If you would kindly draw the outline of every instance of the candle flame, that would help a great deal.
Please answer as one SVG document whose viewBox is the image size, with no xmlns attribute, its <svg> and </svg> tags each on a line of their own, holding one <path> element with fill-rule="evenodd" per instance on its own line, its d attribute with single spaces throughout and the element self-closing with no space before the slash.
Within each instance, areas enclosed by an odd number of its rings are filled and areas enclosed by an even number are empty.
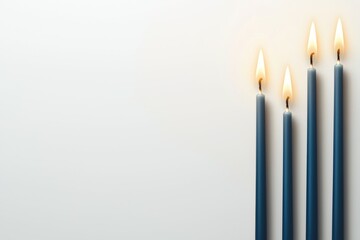
<svg viewBox="0 0 360 240">
<path fill-rule="evenodd" d="M 344 48 L 344 42 L 343 33 L 342 24 L 340 19 L 339 17 L 337 24 L 337 26 L 335 35 L 334 48 L 336 52 L 341 51 L 339 52 L 343 52 Z"/>
<path fill-rule="evenodd" d="M 261 81 L 262 83 L 265 79 L 265 67 L 263 54 L 262 49 L 261 49 L 259 53 L 257 66 L 256 71 L 256 81 L 259 82 Z"/>
<path fill-rule="evenodd" d="M 317 40 L 316 35 L 315 24 L 312 22 L 309 35 L 308 44 L 308 53 L 309 55 L 316 54 L 317 52 Z"/>
<path fill-rule="evenodd" d="M 292 88 L 291 77 L 289 67 L 287 67 L 285 73 L 284 81 L 283 86 L 283 96 L 285 100 L 292 97 Z"/>
</svg>

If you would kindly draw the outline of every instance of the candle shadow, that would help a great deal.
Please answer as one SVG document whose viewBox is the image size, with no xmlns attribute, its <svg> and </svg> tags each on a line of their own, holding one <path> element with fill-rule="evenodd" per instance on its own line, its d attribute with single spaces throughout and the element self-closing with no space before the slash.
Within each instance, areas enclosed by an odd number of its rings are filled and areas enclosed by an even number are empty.
<svg viewBox="0 0 360 240">
<path fill-rule="evenodd" d="M 323 83 L 323 79 L 321 74 L 317 73 L 317 87 L 316 91 L 317 99 L 317 111 L 316 115 L 317 119 L 317 175 L 318 173 L 317 179 L 318 201 L 317 200 L 318 210 L 318 223 L 317 221 L 318 229 L 318 239 L 324 239 L 323 232 L 323 217 L 325 209 L 324 208 L 325 204 L 321 204 L 325 199 L 325 193 L 324 182 L 325 171 L 326 169 L 324 165 L 327 163 L 324 160 L 323 154 L 327 147 L 322 144 L 324 141 L 323 137 L 326 130 L 324 124 L 318 124 L 325 121 L 324 117 L 327 116 L 326 112 L 326 110 L 319 107 L 325 105 L 323 94 L 320 90 L 324 88 Z"/>
<path fill-rule="evenodd" d="M 344 168 L 344 240 L 348 239 L 349 226 L 348 221 L 349 223 L 349 218 L 350 210 L 348 207 L 350 204 L 349 199 L 350 186 L 349 182 L 349 178 L 351 166 L 351 162 L 349 162 L 348 155 L 347 153 L 351 151 L 350 148 L 350 144 L 348 144 L 348 138 L 350 131 L 350 109 L 354 106 L 351 106 L 352 102 L 348 100 L 351 99 L 351 95 L 348 82 L 349 80 L 349 76 L 345 70 L 342 76 L 344 76 L 343 83 L 343 97 L 344 103 L 343 101 L 344 107 L 343 111 L 344 117 L 343 126 L 344 140 L 343 145 L 344 143 L 344 160 L 343 158 Z"/>
<path fill-rule="evenodd" d="M 298 136 L 298 123 L 296 118 L 292 118 L 292 134 L 293 152 L 292 159 L 293 167 L 292 165 L 293 179 L 293 238 L 294 240 L 298 240 L 299 239 L 299 235 L 300 233 L 298 228 L 297 227 L 299 224 L 299 220 L 297 216 L 299 216 L 299 211 L 302 209 L 298 208 L 301 197 L 298 190 L 297 185 L 298 187 L 298 181 L 299 171 L 296 170 L 299 169 L 298 165 L 300 162 L 297 145 L 298 147 L 299 145 L 299 139 L 295 136 Z"/>
<path fill-rule="evenodd" d="M 266 105 L 265 117 L 266 121 L 265 125 L 266 129 L 266 183 L 266 197 L 267 219 L 267 236 L 269 240 L 273 234 L 273 230 L 275 226 L 273 226 L 273 222 L 271 218 L 275 214 L 276 214 L 273 210 L 272 205 L 272 201 L 273 197 L 272 197 L 271 193 L 274 193 L 272 185 L 270 180 L 273 179 L 271 165 L 272 159 L 269 157 L 273 155 L 273 146 L 271 136 L 271 129 L 272 121 L 271 115 L 272 109 L 272 105 L 270 104 L 265 103 Z"/>
</svg>

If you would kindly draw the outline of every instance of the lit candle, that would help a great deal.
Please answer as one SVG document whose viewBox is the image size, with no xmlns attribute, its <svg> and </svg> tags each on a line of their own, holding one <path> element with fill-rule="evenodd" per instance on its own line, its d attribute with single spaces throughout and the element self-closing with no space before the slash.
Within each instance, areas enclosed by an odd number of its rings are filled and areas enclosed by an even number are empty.
<svg viewBox="0 0 360 240">
<path fill-rule="evenodd" d="M 255 240 L 266 240 L 267 232 L 266 195 L 266 161 L 265 126 L 265 97 L 262 91 L 262 83 L 265 79 L 265 70 L 263 54 L 260 49 L 257 66 L 256 73 L 256 79 L 258 84 L 259 92 L 256 97 L 256 207 L 255 220 L 256 224 L 255 229 Z"/>
<path fill-rule="evenodd" d="M 344 44 L 342 26 L 340 19 L 339 18 L 337 26 L 335 37 L 335 49 L 337 56 L 337 62 L 334 68 L 334 126 L 333 149 L 333 205 L 332 238 L 334 240 L 344 240 L 344 183 L 343 160 L 343 66 L 340 62 L 340 54 L 343 53 L 344 48 Z"/>
<path fill-rule="evenodd" d="M 283 240 L 293 240 L 293 205 L 292 166 L 292 114 L 289 110 L 289 102 L 292 96 L 292 90 L 290 72 L 288 66 L 285 73 L 283 88 L 283 96 L 285 100 L 286 104 L 286 109 L 283 115 L 283 220 L 282 218 L 283 223 L 282 234 Z"/>
<path fill-rule="evenodd" d="M 306 240 L 318 240 L 318 217 L 317 186 L 317 138 L 316 95 L 316 70 L 313 66 L 313 58 L 317 51 L 316 36 L 315 26 L 312 22 L 309 38 L 308 45 L 308 52 L 310 59 L 310 66 L 307 71 L 308 90 L 307 95 L 307 172 L 306 195 Z"/>
</svg>

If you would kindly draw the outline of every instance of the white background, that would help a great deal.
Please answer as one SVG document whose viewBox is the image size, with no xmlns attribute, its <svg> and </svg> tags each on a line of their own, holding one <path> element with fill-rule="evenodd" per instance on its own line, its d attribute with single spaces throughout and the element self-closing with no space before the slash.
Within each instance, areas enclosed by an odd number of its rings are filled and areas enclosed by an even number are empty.
<svg viewBox="0 0 360 240">
<path fill-rule="evenodd" d="M 267 102 L 268 156 L 268 235 L 271 240 L 281 239 L 282 187 L 282 115 L 284 108 L 281 92 L 285 68 L 289 63 L 292 74 L 294 98 L 290 105 L 294 122 L 294 239 L 305 239 L 306 145 L 306 72 L 308 65 L 306 47 L 311 20 L 316 22 L 319 50 L 315 63 L 318 72 L 319 182 L 319 239 L 331 239 L 333 103 L 333 66 L 335 62 L 333 42 L 337 18 L 342 17 L 345 35 L 346 54 L 342 56 L 345 74 L 346 130 L 346 232 L 349 239 L 360 239 L 360 190 L 358 186 L 360 166 L 359 129 L 360 50 L 359 5 L 343 1 L 295 1 L 147 0 L 120 1 L 110 0 L 51 0 L 13 0 L 0 2 L 0 239 L 8 240 L 89 239 L 219 240 L 254 239 L 255 187 L 255 97 L 257 90 L 254 74 L 259 49 L 263 47 L 268 77 L 264 90 Z"/>
</svg>

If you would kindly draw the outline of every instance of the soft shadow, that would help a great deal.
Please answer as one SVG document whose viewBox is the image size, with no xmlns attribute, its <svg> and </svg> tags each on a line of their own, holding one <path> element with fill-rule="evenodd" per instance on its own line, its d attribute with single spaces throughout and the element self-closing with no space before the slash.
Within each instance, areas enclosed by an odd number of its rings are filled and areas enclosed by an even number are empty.
<svg viewBox="0 0 360 240">
<path fill-rule="evenodd" d="M 322 204 L 326 198 L 325 193 L 324 183 L 325 169 L 326 161 L 324 161 L 323 153 L 324 153 L 326 146 L 323 144 L 324 140 L 323 136 L 324 136 L 326 130 L 324 125 L 319 124 L 325 122 L 324 116 L 326 116 L 325 109 L 323 109 L 319 106 L 325 106 L 325 104 L 322 89 L 325 89 L 323 85 L 324 83 L 323 78 L 321 74 L 317 73 L 317 93 L 316 91 L 317 97 L 317 171 L 318 175 L 317 178 L 318 200 L 317 204 L 318 206 L 318 239 L 324 239 L 324 235 L 323 233 L 324 228 L 323 224 L 324 209 L 323 209 L 325 205 Z"/>
<path fill-rule="evenodd" d="M 272 173 L 271 166 L 272 159 L 269 157 L 273 155 L 273 145 L 271 139 L 271 130 L 272 120 L 271 115 L 272 109 L 272 105 L 270 104 L 265 103 L 266 105 L 266 110 L 265 114 L 266 120 L 265 126 L 266 128 L 266 188 L 267 200 L 266 198 L 267 206 L 267 238 L 270 239 L 273 234 L 273 230 L 275 226 L 273 226 L 273 222 L 271 218 L 275 214 L 276 214 L 271 206 L 272 206 L 272 200 L 273 198 L 271 194 L 272 193 L 274 192 L 270 180 L 273 179 Z"/>
<path fill-rule="evenodd" d="M 348 158 L 348 154 L 351 150 L 350 147 L 352 147 L 348 143 L 348 138 L 350 131 L 350 109 L 354 106 L 351 106 L 352 102 L 348 100 L 352 98 L 348 83 L 350 81 L 347 73 L 344 68 L 344 74 L 343 72 L 344 79 L 343 84 L 344 110 L 343 130 L 344 132 L 344 160 L 343 158 L 344 168 L 344 240 L 348 239 L 349 225 L 350 227 L 349 220 L 350 210 L 348 206 L 350 205 L 349 197 L 350 187 L 349 180 L 349 176 L 351 167 L 351 163 Z"/>
<path fill-rule="evenodd" d="M 296 118 L 292 118 L 292 135 L 293 153 L 292 158 L 293 164 L 292 168 L 293 176 L 293 240 L 297 240 L 299 235 L 299 231 L 298 227 L 299 223 L 298 219 L 300 208 L 298 207 L 299 205 L 300 200 L 302 196 L 300 196 L 297 186 L 298 186 L 298 181 L 299 171 L 296 170 L 300 168 L 298 166 L 301 160 L 299 158 L 298 150 L 297 146 L 299 146 L 299 141 L 298 134 L 298 123 Z"/>
</svg>

